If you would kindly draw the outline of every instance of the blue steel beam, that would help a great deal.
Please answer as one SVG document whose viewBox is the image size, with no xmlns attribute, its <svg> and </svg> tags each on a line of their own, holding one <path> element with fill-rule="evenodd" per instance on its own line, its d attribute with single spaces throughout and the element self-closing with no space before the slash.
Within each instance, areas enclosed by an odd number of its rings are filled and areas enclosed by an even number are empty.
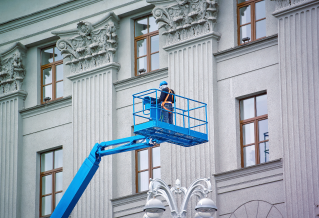
<svg viewBox="0 0 319 218">
<path fill-rule="evenodd" d="M 129 137 L 121 139 L 110 141 L 99 143 L 101 144 L 96 143 L 91 151 L 89 156 L 85 160 L 69 186 L 63 196 L 59 203 L 53 212 L 50 218 L 68 218 L 72 211 L 75 206 L 93 177 L 95 173 L 98 169 L 101 158 L 103 156 L 120 153 L 128 151 L 141 149 L 143 148 L 150 147 L 154 145 L 152 141 L 144 136 L 138 135 L 137 136 Z M 116 145 L 122 145 L 113 149 L 104 150 L 105 148 Z"/>
</svg>

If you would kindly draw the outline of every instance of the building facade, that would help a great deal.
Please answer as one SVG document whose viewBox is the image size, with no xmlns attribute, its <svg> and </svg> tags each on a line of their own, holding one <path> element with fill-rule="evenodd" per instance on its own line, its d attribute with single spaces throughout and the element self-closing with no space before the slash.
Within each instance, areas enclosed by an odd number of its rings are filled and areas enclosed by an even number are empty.
<svg viewBox="0 0 319 218">
<path fill-rule="evenodd" d="M 319 181 L 318 166 L 319 146 L 317 139 L 319 132 L 319 116 L 316 112 L 319 108 L 319 45 L 319 2 L 315 0 L 134 0 L 109 1 L 105 0 L 60 0 L 48 3 L 34 0 L 26 1 L 13 0 L 0 2 L 0 218 L 18 218 L 49 217 L 95 143 L 133 136 L 133 107 L 132 94 L 156 87 L 165 79 L 176 94 L 208 103 L 209 143 L 187 148 L 167 143 L 151 148 L 103 157 L 97 172 L 71 214 L 71 218 L 104 217 L 120 217 L 131 218 L 144 217 L 143 208 L 146 202 L 149 178 L 161 178 L 173 187 L 176 179 L 180 179 L 182 186 L 188 187 L 196 178 L 210 178 L 213 189 L 209 196 L 216 202 L 218 210 L 215 216 L 222 218 L 239 218 L 251 217 L 270 218 L 315 217 L 319 215 Z M 197 198 L 189 203 L 187 217 L 194 217 Z M 171 217 L 167 202 L 163 201 L 167 209 L 162 217 Z"/>
</svg>

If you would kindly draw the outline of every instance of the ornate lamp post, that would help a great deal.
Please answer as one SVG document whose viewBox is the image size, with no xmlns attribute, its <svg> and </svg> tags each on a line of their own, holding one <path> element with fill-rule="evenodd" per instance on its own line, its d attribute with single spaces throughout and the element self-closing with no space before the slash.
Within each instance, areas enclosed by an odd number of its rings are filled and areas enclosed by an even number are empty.
<svg viewBox="0 0 319 218">
<path fill-rule="evenodd" d="M 207 198 L 208 193 L 212 192 L 210 180 L 209 178 L 203 178 L 197 180 L 191 184 L 191 185 L 187 190 L 185 187 L 181 187 L 181 184 L 179 179 L 176 180 L 175 187 L 170 188 L 163 180 L 159 179 L 150 179 L 149 190 L 148 195 L 147 202 L 144 208 L 145 213 L 144 218 L 160 218 L 165 210 L 164 206 L 160 200 L 156 199 L 157 196 L 161 196 L 165 198 L 169 205 L 171 212 L 172 218 L 185 218 L 187 213 L 186 209 L 189 201 L 190 197 L 194 195 L 198 197 L 200 200 L 195 208 L 196 212 L 195 217 L 198 218 L 202 218 L 207 217 L 211 218 L 217 210 L 215 203 L 211 199 Z M 183 194 L 184 197 L 179 210 L 178 209 L 176 201 L 173 194 Z"/>
</svg>

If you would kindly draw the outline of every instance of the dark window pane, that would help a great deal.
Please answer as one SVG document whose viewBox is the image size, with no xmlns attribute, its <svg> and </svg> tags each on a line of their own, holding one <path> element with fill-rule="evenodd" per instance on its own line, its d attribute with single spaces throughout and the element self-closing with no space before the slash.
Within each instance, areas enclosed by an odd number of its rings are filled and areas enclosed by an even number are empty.
<svg viewBox="0 0 319 218">
<path fill-rule="evenodd" d="M 251 12 L 250 5 L 248 6 L 246 6 L 239 9 L 240 13 L 240 25 L 241 25 L 251 22 Z"/>
<path fill-rule="evenodd" d="M 255 142 L 254 127 L 254 123 L 248 123 L 250 124 L 243 125 L 243 145 L 250 144 Z"/>
<path fill-rule="evenodd" d="M 44 197 L 42 197 L 42 212 L 41 214 L 42 216 L 51 214 L 52 199 L 52 195 Z"/>
<path fill-rule="evenodd" d="M 51 152 L 47 153 L 41 154 L 41 172 L 46 172 L 44 171 L 52 170 L 53 168 L 53 152 Z"/>
<path fill-rule="evenodd" d="M 55 181 L 56 179 L 55 184 L 55 192 L 57 192 L 63 190 L 63 172 L 58 172 L 57 174 L 56 172 Z"/>
<path fill-rule="evenodd" d="M 149 19 L 149 32 L 152 32 L 158 30 L 158 26 L 155 21 L 155 18 L 152 16 L 150 16 Z"/>
<path fill-rule="evenodd" d="M 42 179 L 42 195 L 44 195 L 52 193 L 52 175 L 47 175 L 49 176 L 43 176 Z"/>
<path fill-rule="evenodd" d="M 269 141 L 261 143 L 259 145 L 260 160 L 260 163 L 268 162 L 269 160 Z"/>
<path fill-rule="evenodd" d="M 142 150 L 144 151 L 139 151 L 138 154 L 138 171 L 148 169 L 148 165 L 149 161 L 148 156 L 148 150 Z"/>
<path fill-rule="evenodd" d="M 151 69 L 152 71 L 158 69 L 159 69 L 159 53 L 154 53 L 156 54 L 151 55 Z"/>
<path fill-rule="evenodd" d="M 244 2 L 249 0 L 238 0 L 238 4 Z"/>
<path fill-rule="evenodd" d="M 153 53 L 159 51 L 159 35 L 158 35 L 151 37 L 151 53 Z"/>
<path fill-rule="evenodd" d="M 56 98 L 64 97 L 63 96 L 63 81 L 56 83 Z"/>
<path fill-rule="evenodd" d="M 251 41 L 251 28 L 251 24 L 250 24 L 240 27 L 240 39 L 241 43 L 243 43 L 242 39 L 248 37 L 250 38 L 250 40 L 249 40 L 245 42 Z"/>
<path fill-rule="evenodd" d="M 56 168 L 54 169 L 59 168 L 63 166 L 63 151 L 61 148 L 60 150 L 56 150 L 55 153 L 54 168 Z"/>
<path fill-rule="evenodd" d="M 145 69 L 145 72 L 147 72 L 147 57 L 145 57 L 137 59 L 137 71 L 139 74 L 139 70 L 144 69 Z"/>
<path fill-rule="evenodd" d="M 45 85 L 51 83 L 52 83 L 52 68 L 47 68 L 43 70 L 43 85 Z"/>
<path fill-rule="evenodd" d="M 57 206 L 63 195 L 63 192 L 55 194 L 55 208 Z"/>
<path fill-rule="evenodd" d="M 138 192 L 139 192 L 143 191 L 148 190 L 149 180 L 149 172 L 147 171 L 143 171 L 145 172 L 138 173 Z"/>
<path fill-rule="evenodd" d="M 43 99 L 42 100 L 46 97 L 50 97 L 52 100 L 52 85 L 46 85 L 48 86 L 44 86 L 43 89 Z"/>
<path fill-rule="evenodd" d="M 267 103 L 267 95 L 264 95 L 256 97 L 256 104 L 257 116 L 261 116 L 262 115 L 268 114 Z"/>
<path fill-rule="evenodd" d="M 142 40 L 137 41 L 137 57 L 143 56 L 147 54 L 147 48 L 146 39 L 142 39 Z"/>
<path fill-rule="evenodd" d="M 153 167 L 160 166 L 160 147 L 156 147 L 152 149 L 152 165 Z"/>
<path fill-rule="evenodd" d="M 244 156 L 244 166 L 247 167 L 253 165 L 255 165 L 255 145 L 250 145 L 252 146 L 248 146 L 243 148 Z"/>
<path fill-rule="evenodd" d="M 54 55 L 54 61 L 58 61 L 63 59 L 63 57 L 60 51 L 55 47 L 54 48 L 55 57 Z"/>
<path fill-rule="evenodd" d="M 61 64 L 62 65 L 57 65 L 56 68 L 56 81 L 63 80 L 63 65 Z"/>
<path fill-rule="evenodd" d="M 153 179 L 159 178 L 160 180 L 161 176 L 161 168 L 157 168 L 153 170 Z"/>
<path fill-rule="evenodd" d="M 50 63 L 54 62 L 53 61 L 53 48 L 48 48 L 50 49 L 42 50 L 41 54 L 42 58 L 42 63 L 40 64 L 44 65 Z"/>
<path fill-rule="evenodd" d="M 259 141 L 263 141 L 269 139 L 268 126 L 268 119 L 264 120 L 258 122 L 259 136 Z"/>
<path fill-rule="evenodd" d="M 147 33 L 147 18 L 143 18 L 141 19 L 140 19 L 136 21 L 135 22 L 135 37 L 138 36 L 142 35 Z"/>
<path fill-rule="evenodd" d="M 243 100 L 240 102 L 240 106 L 241 120 L 243 120 L 255 117 L 254 104 L 254 98 L 250 98 L 250 99 Z"/>
<path fill-rule="evenodd" d="M 258 20 L 266 17 L 265 8 L 265 1 L 259 1 L 261 2 L 257 2 L 255 5 L 255 10 L 256 20 Z"/>
<path fill-rule="evenodd" d="M 256 39 L 263 37 L 267 36 L 266 35 L 266 19 L 256 22 Z"/>
</svg>

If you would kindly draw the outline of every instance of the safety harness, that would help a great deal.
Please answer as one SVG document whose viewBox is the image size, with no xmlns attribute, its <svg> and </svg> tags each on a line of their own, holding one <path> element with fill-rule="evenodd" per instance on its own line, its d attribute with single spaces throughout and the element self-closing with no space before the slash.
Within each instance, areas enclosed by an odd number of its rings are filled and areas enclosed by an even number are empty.
<svg viewBox="0 0 319 218">
<path fill-rule="evenodd" d="M 166 103 L 170 93 L 172 93 L 172 92 L 169 88 L 169 91 L 165 99 L 162 103 L 162 106 L 165 110 L 170 111 L 170 110 L 165 107 L 165 103 Z M 172 96 L 172 103 L 173 103 L 175 99 L 174 100 L 174 96 Z M 171 113 L 173 112 L 168 112 Z"/>
</svg>

